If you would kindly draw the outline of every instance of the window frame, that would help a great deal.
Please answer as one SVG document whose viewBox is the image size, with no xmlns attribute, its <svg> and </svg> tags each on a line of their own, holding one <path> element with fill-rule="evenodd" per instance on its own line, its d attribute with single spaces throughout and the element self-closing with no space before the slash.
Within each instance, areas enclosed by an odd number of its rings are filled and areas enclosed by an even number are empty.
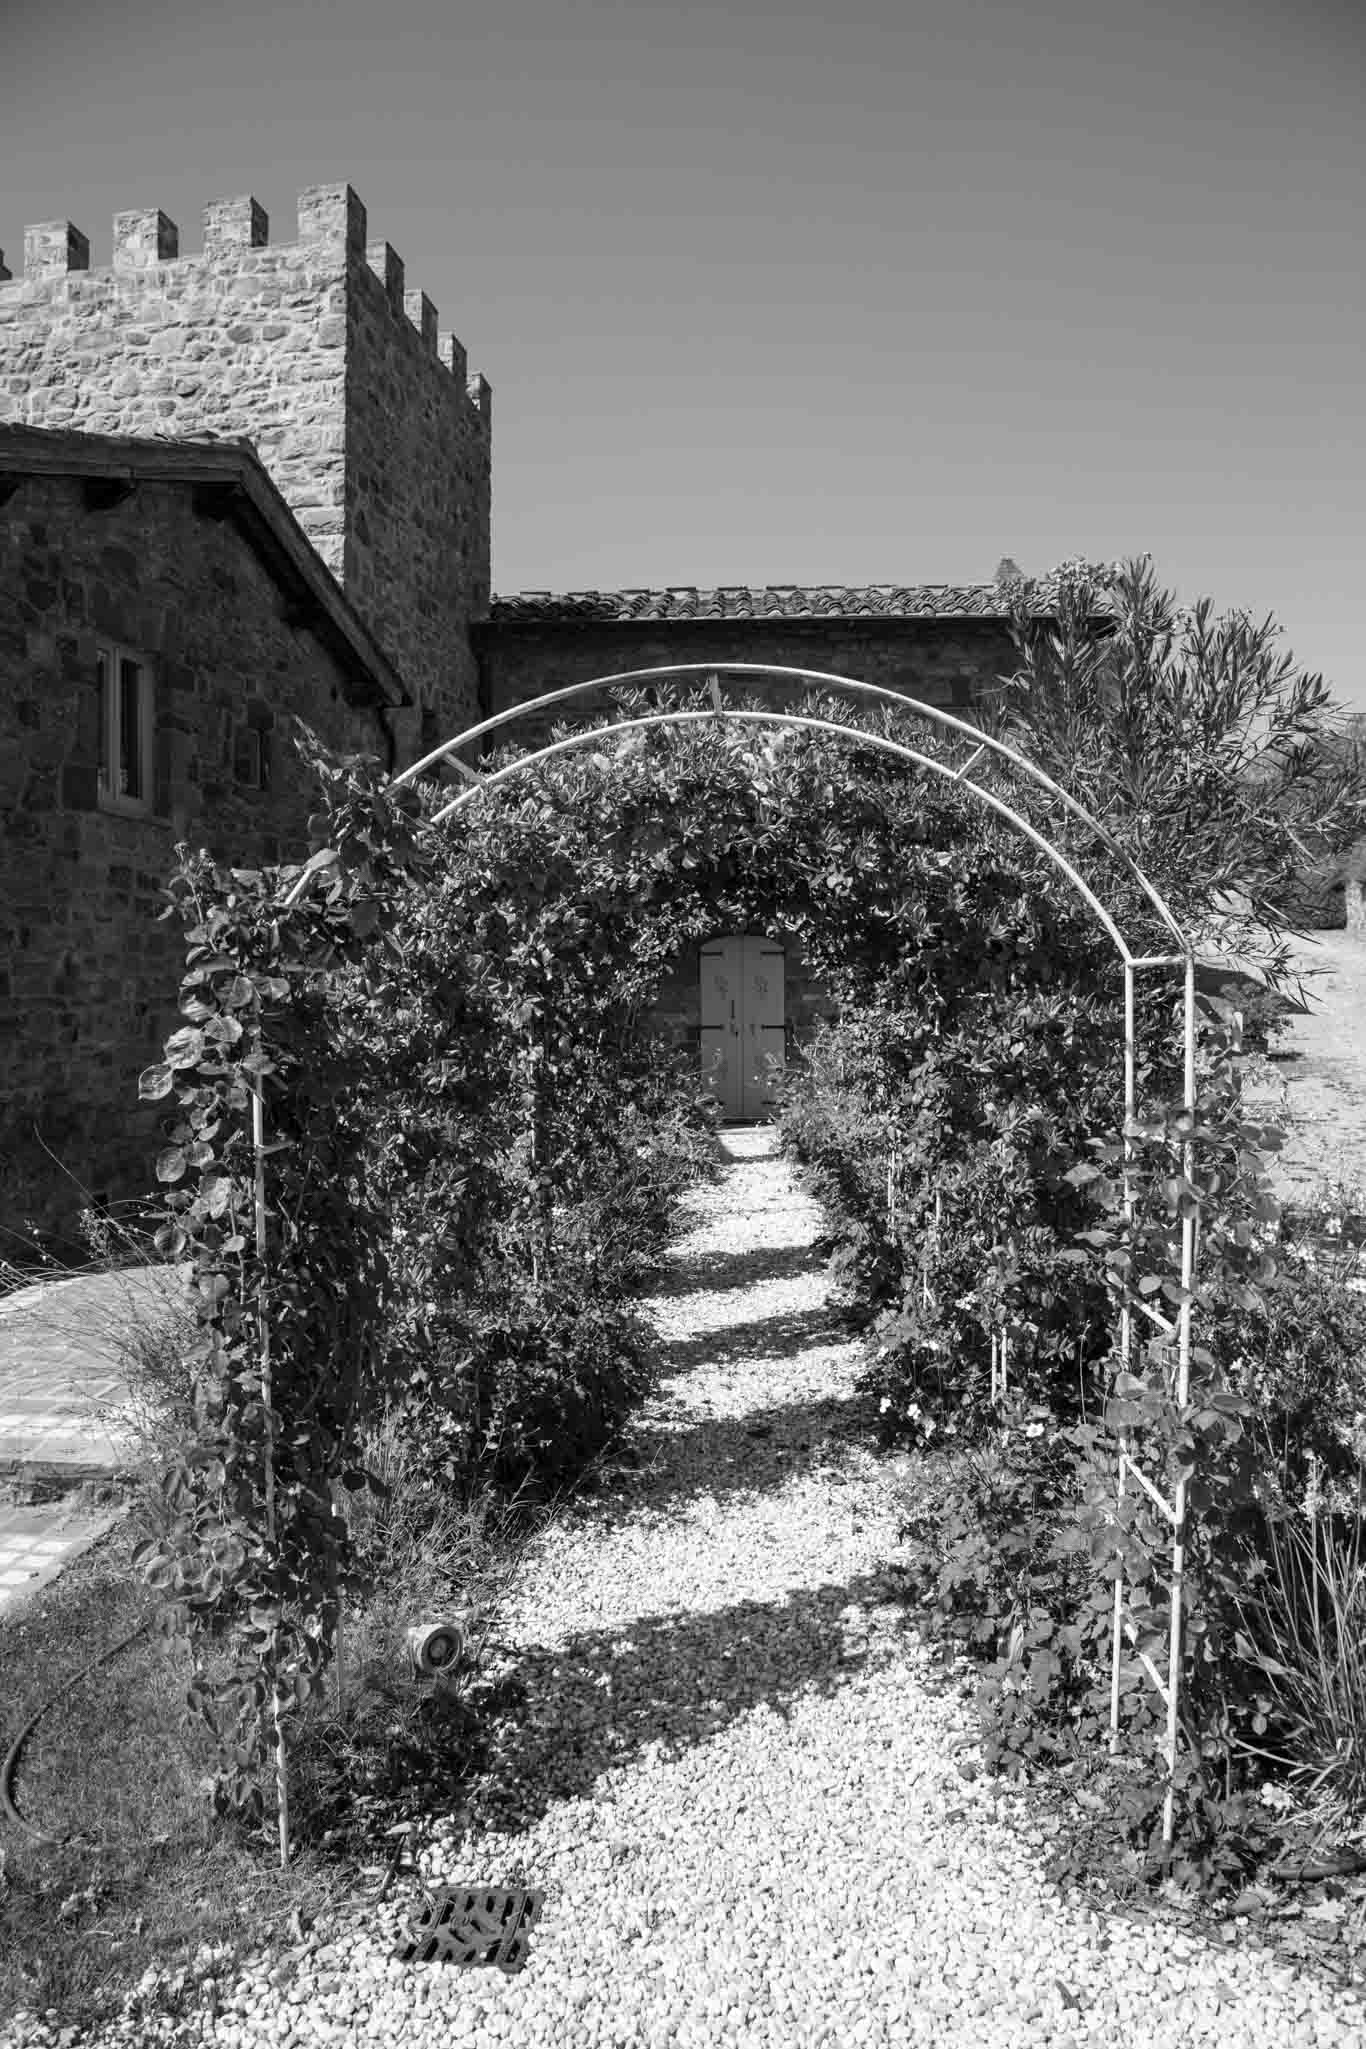
<svg viewBox="0 0 1366 2049">
<path fill-rule="evenodd" d="M 96 642 L 95 667 L 100 693 L 100 742 L 97 787 L 99 808 L 129 816 L 155 816 L 155 677 L 152 663 L 146 654 L 123 643 L 102 638 Z M 135 665 L 137 676 L 137 741 L 142 790 L 135 796 L 113 786 L 113 778 L 121 773 L 124 734 L 123 689 L 125 664 Z"/>
<path fill-rule="evenodd" d="M 271 786 L 270 765 L 267 732 L 246 722 L 239 722 L 233 731 L 231 768 L 234 785 L 237 789 L 254 794 L 269 794 Z"/>
</svg>

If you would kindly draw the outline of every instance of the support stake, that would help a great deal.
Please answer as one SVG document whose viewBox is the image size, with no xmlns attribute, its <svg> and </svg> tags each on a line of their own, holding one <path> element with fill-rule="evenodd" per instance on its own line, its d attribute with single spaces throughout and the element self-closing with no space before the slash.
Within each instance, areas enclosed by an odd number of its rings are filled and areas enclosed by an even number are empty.
<svg viewBox="0 0 1366 2049">
<path fill-rule="evenodd" d="M 261 1393 L 264 1412 L 265 1463 L 263 1479 L 267 1543 L 273 1552 L 276 1541 L 273 1394 L 268 1312 L 263 1081 L 258 1071 L 252 1080 L 252 1119 L 255 1178 L 255 1234 L 258 1259 L 258 1320 L 261 1362 Z M 277 1627 L 272 1639 L 273 1695 L 280 1869 L 288 1868 L 290 1848 L 287 1745 L 281 1716 L 278 1683 L 279 1636 Z M 263 1052 L 259 1026 L 256 1035 L 256 1051 Z"/>
</svg>

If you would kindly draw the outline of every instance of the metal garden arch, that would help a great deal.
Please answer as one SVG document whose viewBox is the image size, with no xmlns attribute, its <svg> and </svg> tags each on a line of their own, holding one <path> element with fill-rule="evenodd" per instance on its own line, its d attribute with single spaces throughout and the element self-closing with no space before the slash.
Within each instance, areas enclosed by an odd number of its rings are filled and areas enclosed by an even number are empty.
<svg viewBox="0 0 1366 2049">
<path fill-rule="evenodd" d="M 391 780 L 391 789 L 410 783 L 445 760 L 468 784 L 429 821 L 438 824 L 525 771 L 567 752 L 644 728 L 724 723 L 779 726 L 822 733 L 887 754 L 965 787 L 1038 847 L 1082 899 L 1111 939 L 1123 965 L 1125 1022 L 1124 1063 L 1123 1203 L 1126 1220 L 1135 1215 L 1133 1125 L 1136 1112 L 1136 974 L 1147 969 L 1181 968 L 1184 972 L 1184 1179 L 1193 1179 L 1196 1072 L 1195 957 L 1190 942 L 1166 901 L 1136 863 L 1092 814 L 1042 770 L 1006 743 L 942 709 L 876 685 L 834 674 L 780 665 L 744 663 L 688 663 L 640 669 L 601 676 L 541 695 L 477 723 L 438 746 Z M 1131 873 L 1174 942 L 1169 954 L 1137 954 L 1085 876 L 1044 833 L 1001 797 L 971 780 L 974 769 L 989 755 L 1003 760 L 1068 810 Z M 511 722 L 608 689 L 667 680 L 693 677 L 710 687 L 711 708 L 654 712 L 585 727 L 483 775 L 460 759 L 457 752 Z M 880 733 L 815 716 L 726 705 L 721 677 L 764 678 L 797 687 L 847 692 L 922 720 L 967 743 L 972 751 L 956 766 Z M 1163 1825 L 1164 1841 L 1172 1841 L 1183 1630 L 1183 1586 L 1188 1477 L 1181 1474 L 1170 1502 L 1133 1457 L 1130 1432 L 1120 1431 L 1118 1488 L 1121 1499 L 1130 1478 L 1149 1496 L 1172 1532 L 1168 1658 L 1165 1677 L 1141 1645 L 1134 1648 L 1166 1708 L 1167 1787 Z M 1174 1397 L 1183 1408 L 1189 1399 L 1193 1296 L 1198 1257 L 1197 1220 L 1190 1214 L 1182 1218 L 1179 1309 L 1174 1323 L 1145 1301 L 1135 1305 L 1176 1349 Z M 1121 1671 L 1125 1639 L 1137 1633 L 1126 1614 L 1122 1566 L 1115 1583 L 1111 1660 L 1111 1743 L 1118 1742 Z M 258 1085 L 253 1096 L 258 1254 L 265 1261 L 265 1137 L 263 1099 Z M 1129 1370 L 1134 1344 L 1134 1309 L 1126 1304 L 1120 1311 L 1120 1367 Z M 284 898 L 285 905 L 298 900 L 311 879 L 307 867 Z M 268 1382 L 268 1336 L 261 1335 Z M 1004 1377 L 1004 1333 L 997 1356 Z"/>
</svg>

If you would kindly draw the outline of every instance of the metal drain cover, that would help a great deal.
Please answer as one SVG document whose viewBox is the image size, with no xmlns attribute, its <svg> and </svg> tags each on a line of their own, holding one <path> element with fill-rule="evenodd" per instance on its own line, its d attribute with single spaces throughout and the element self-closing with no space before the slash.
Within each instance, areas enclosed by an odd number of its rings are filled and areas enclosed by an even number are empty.
<svg viewBox="0 0 1366 2049">
<path fill-rule="evenodd" d="M 541 1911 L 545 1893 L 521 1887 L 443 1888 L 426 1898 L 409 1927 L 409 1941 L 398 1951 L 399 1961 L 443 1961 L 466 1965 L 497 1965 L 506 1971 L 515 1971 L 524 1964 L 530 1932 Z"/>
</svg>

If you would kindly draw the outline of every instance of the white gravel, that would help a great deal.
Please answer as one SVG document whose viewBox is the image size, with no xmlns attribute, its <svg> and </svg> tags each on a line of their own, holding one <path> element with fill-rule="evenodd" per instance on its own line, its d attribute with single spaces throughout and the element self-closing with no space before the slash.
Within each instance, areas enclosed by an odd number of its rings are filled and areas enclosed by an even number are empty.
<svg viewBox="0 0 1366 2049">
<path fill-rule="evenodd" d="M 500 1738 L 500 1806 L 454 1816 L 420 1855 L 427 1883 L 505 1883 L 517 1859 L 547 1900 L 522 1972 L 397 1963 L 392 1952 L 420 1890 L 411 1879 L 301 1960 L 269 1958 L 220 1993 L 219 2013 L 165 2030 L 143 2017 L 98 2039 L 304 2048 L 304 2044 L 597 2045 L 1041 2044 L 1160 2049 L 1217 2041 L 1223 2049 L 1366 2042 L 1364 2009 L 1252 1946 L 1230 1949 L 1160 1921 L 1137 1922 L 1062 1900 L 1041 1878 L 1043 1849 L 1024 1804 L 972 1771 L 972 1715 L 960 1697 L 928 1688 L 924 1657 L 877 1572 L 897 1554 L 886 1459 L 842 1432 L 860 1411 L 851 1391 L 858 1349 L 829 1328 L 825 1282 L 809 1250 L 820 1220 L 759 1131 L 731 1133 L 725 1180 L 691 1195 L 667 1290 L 649 1305 L 669 1348 L 670 1378 L 634 1433 L 640 1465 L 551 1531 L 509 1613 L 507 1654 L 528 1684 L 523 1717 Z"/>
</svg>

